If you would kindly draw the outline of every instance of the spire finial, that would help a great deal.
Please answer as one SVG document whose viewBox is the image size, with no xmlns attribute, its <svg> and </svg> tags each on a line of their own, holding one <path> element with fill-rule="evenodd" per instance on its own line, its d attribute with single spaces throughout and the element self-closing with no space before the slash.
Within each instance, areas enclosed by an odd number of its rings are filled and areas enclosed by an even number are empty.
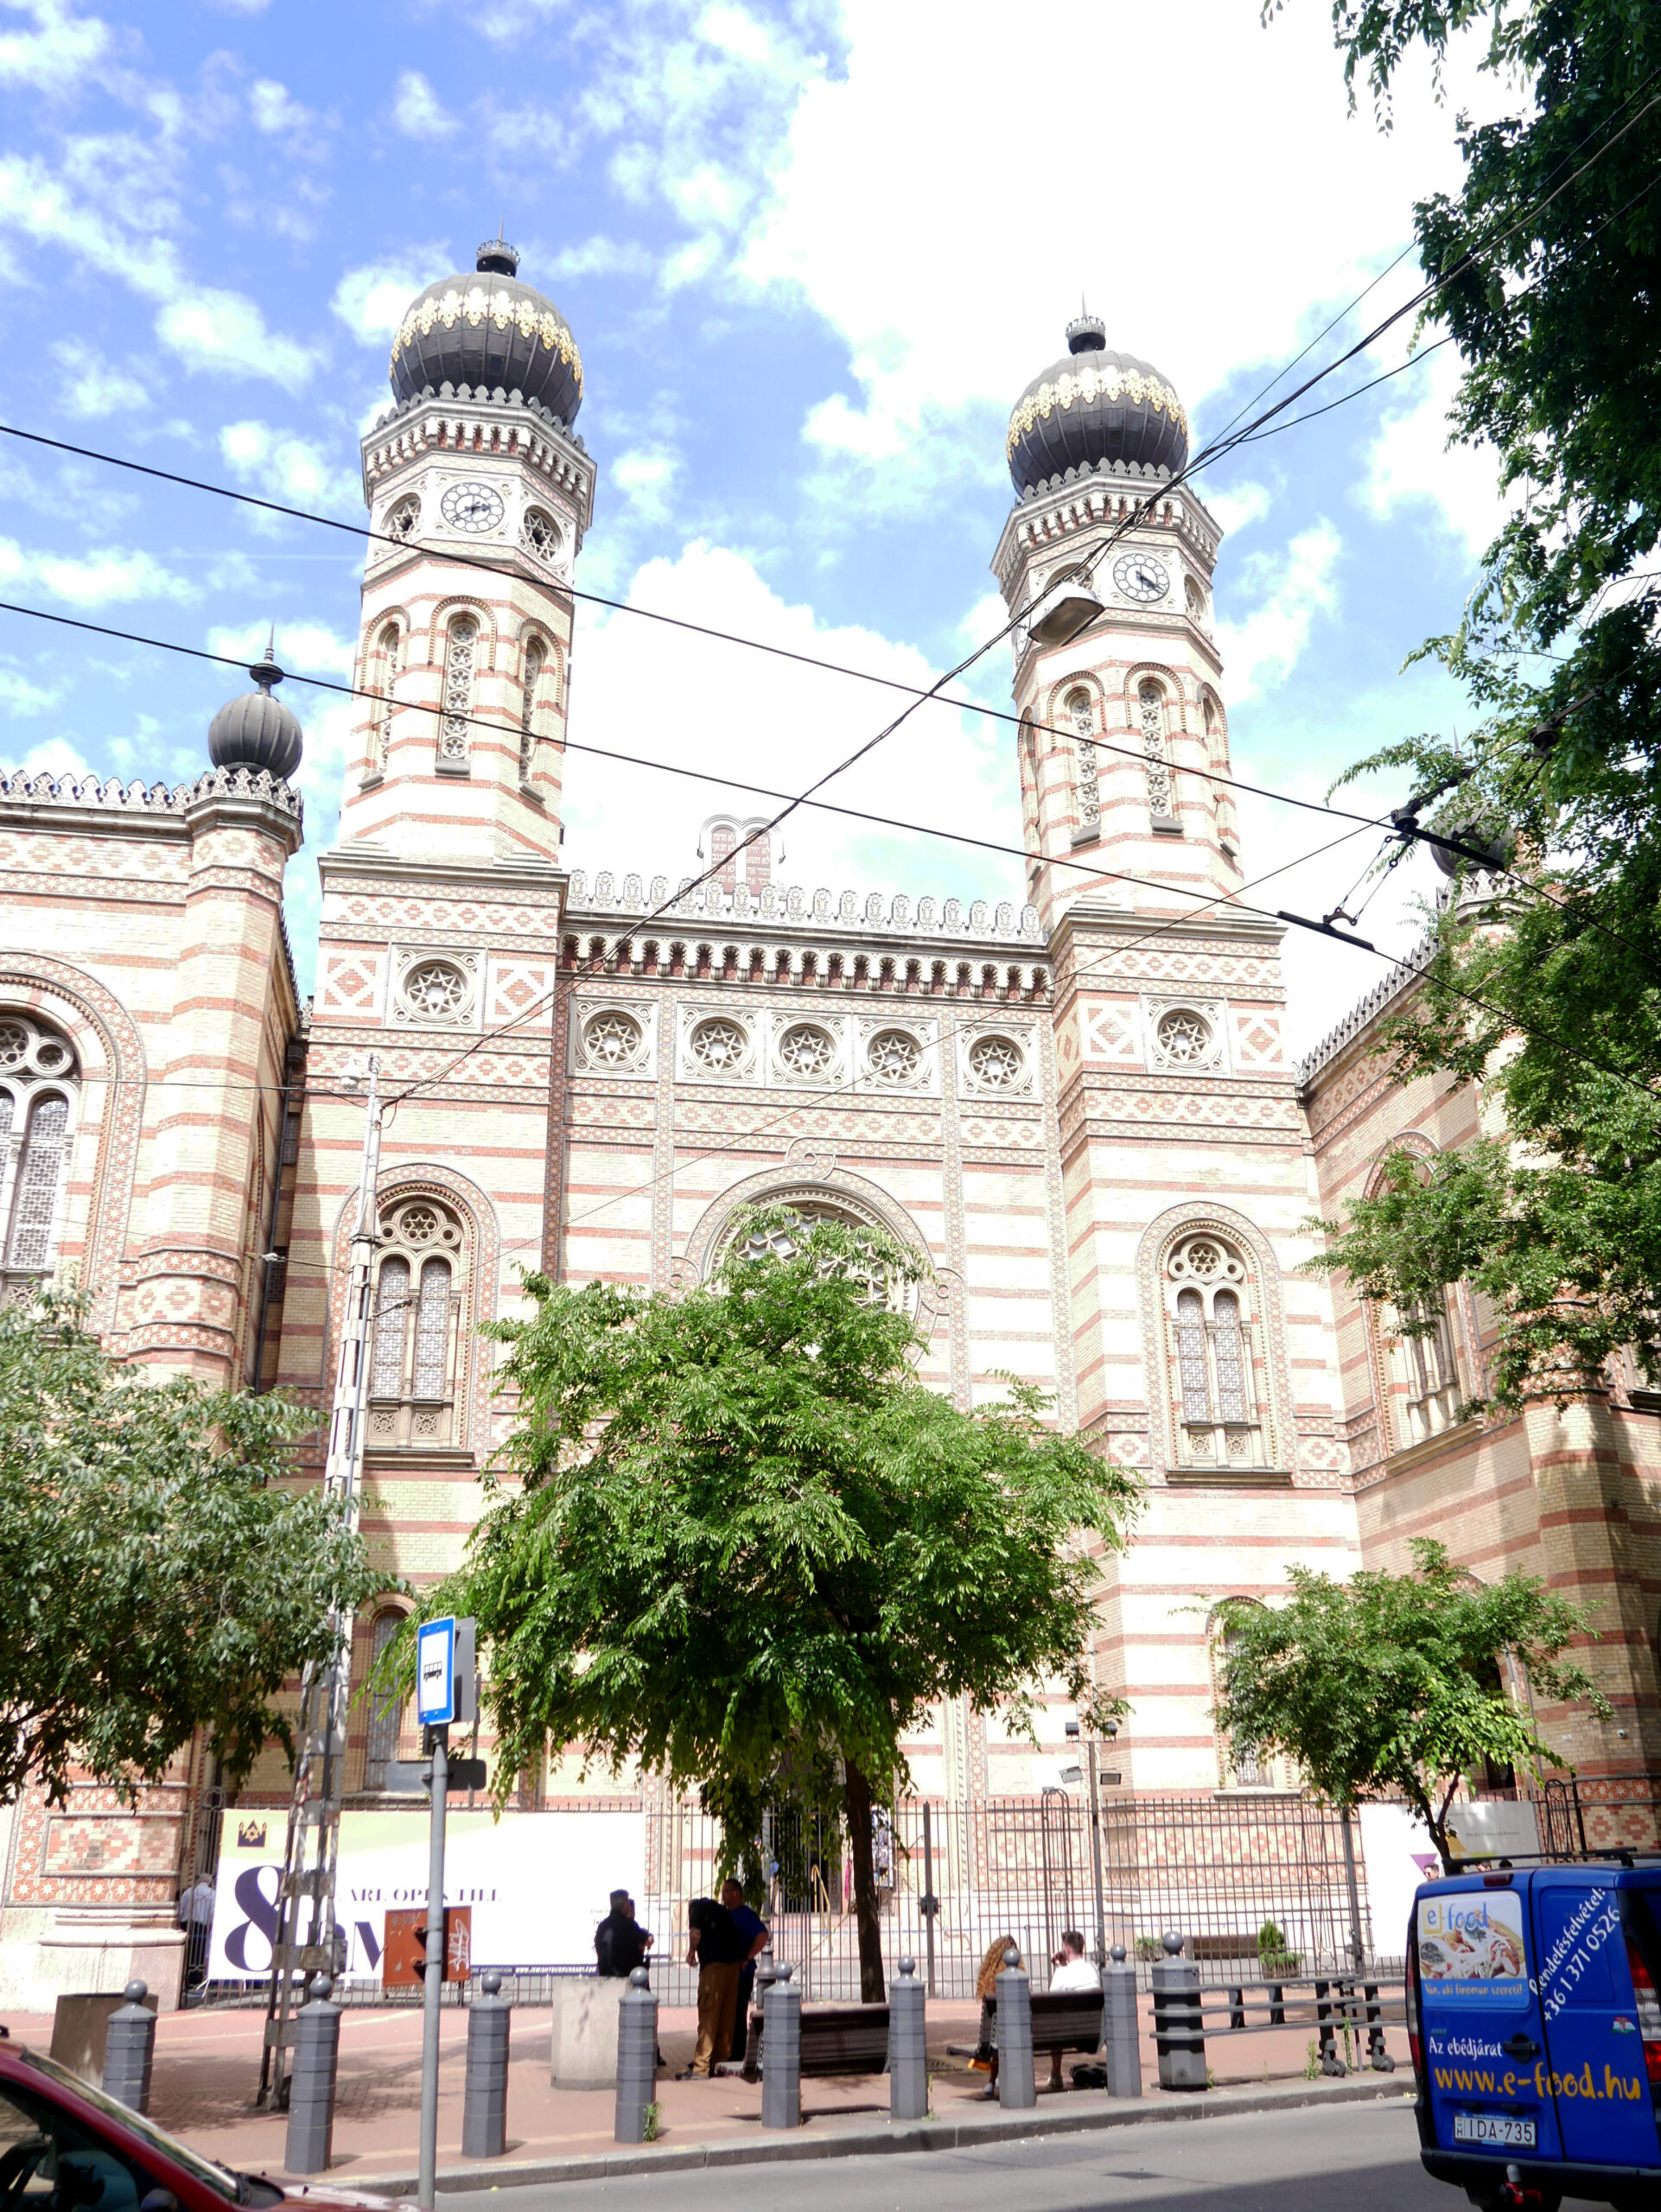
<svg viewBox="0 0 1661 2212">
<path fill-rule="evenodd" d="M 263 659 L 250 667 L 249 672 L 259 690 L 269 696 L 274 685 L 283 680 L 283 672 L 276 662 L 274 649 L 274 620 L 268 625 L 268 642 Z"/>
</svg>

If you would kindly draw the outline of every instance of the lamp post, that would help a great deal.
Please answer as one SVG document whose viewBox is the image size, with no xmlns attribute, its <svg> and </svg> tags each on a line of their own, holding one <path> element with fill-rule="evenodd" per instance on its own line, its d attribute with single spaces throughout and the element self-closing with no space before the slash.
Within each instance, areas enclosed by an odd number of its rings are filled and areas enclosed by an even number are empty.
<svg viewBox="0 0 1661 2212">
<path fill-rule="evenodd" d="M 1087 1745 L 1092 1866 L 1097 1943 L 1096 1958 L 1098 1967 L 1104 1969 L 1107 1961 L 1100 1814 L 1098 1745 L 1093 1734 Z M 1079 1722 L 1068 1721 L 1065 1730 L 1069 1738 L 1077 1739 L 1080 1733 Z M 1118 1734 L 1117 1721 L 1106 1721 L 1104 1732 L 1111 1742 Z"/>
</svg>

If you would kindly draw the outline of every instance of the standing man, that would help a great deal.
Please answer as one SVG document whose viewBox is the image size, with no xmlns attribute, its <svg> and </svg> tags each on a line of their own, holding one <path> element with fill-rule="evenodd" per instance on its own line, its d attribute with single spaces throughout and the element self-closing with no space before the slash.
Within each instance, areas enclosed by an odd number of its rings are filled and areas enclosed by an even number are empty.
<svg viewBox="0 0 1661 2212">
<path fill-rule="evenodd" d="M 740 1962 L 745 1948 L 729 1910 L 719 1901 L 705 1897 L 694 1900 L 688 1908 L 689 1944 L 685 1962 L 698 1968 L 697 2002 L 697 2037 L 692 2065 L 684 2078 L 710 2078 L 716 2063 L 729 2050 L 736 2007 Z"/>
<path fill-rule="evenodd" d="M 722 1885 L 719 1898 L 732 1917 L 742 1944 L 735 2018 L 734 2044 L 728 2055 L 741 2058 L 745 2056 L 748 2017 L 753 1997 L 757 1958 L 770 1942 L 770 1930 L 761 1918 L 744 1900 L 741 1887 L 736 1879 L 729 1876 Z"/>
<path fill-rule="evenodd" d="M 642 1962 L 653 1941 L 652 1935 L 638 1927 L 634 1901 L 626 1890 L 618 1889 L 610 1892 L 608 1914 L 596 1927 L 594 1941 L 599 1977 L 625 1979 Z"/>
<path fill-rule="evenodd" d="M 207 1978 L 207 1964 L 216 1900 L 215 1884 L 204 1871 L 194 1884 L 182 1891 L 177 1903 L 176 1923 L 187 1934 L 184 1987 L 188 1992 L 203 1987 Z"/>
</svg>

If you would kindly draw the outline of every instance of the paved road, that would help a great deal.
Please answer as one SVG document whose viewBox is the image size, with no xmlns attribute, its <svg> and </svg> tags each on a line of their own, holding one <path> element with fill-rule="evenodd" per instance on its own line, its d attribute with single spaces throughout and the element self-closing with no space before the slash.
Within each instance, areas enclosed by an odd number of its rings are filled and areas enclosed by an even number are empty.
<svg viewBox="0 0 1661 2212">
<path fill-rule="evenodd" d="M 1422 2174 L 1410 2105 L 1394 2101 L 1132 2127 L 958 2151 L 775 2164 L 500 2190 L 490 2212 L 918 2212 L 918 2208 L 949 2207 L 951 2212 L 1096 2212 L 1096 2208 L 1127 2206 L 1142 2212 L 1466 2212 L 1463 2196 Z"/>
</svg>

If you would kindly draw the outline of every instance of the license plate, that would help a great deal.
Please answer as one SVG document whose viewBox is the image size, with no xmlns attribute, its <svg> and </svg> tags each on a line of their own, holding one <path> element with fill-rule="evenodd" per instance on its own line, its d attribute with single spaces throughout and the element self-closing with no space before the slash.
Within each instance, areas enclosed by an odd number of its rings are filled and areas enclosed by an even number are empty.
<svg viewBox="0 0 1661 2212">
<path fill-rule="evenodd" d="M 1532 2119 L 1524 2119 L 1493 2113 L 1463 2113 L 1454 2116 L 1453 2129 L 1454 2141 L 1491 2145 L 1500 2147 L 1533 2150 L 1537 2145 L 1537 2122 Z"/>
</svg>

